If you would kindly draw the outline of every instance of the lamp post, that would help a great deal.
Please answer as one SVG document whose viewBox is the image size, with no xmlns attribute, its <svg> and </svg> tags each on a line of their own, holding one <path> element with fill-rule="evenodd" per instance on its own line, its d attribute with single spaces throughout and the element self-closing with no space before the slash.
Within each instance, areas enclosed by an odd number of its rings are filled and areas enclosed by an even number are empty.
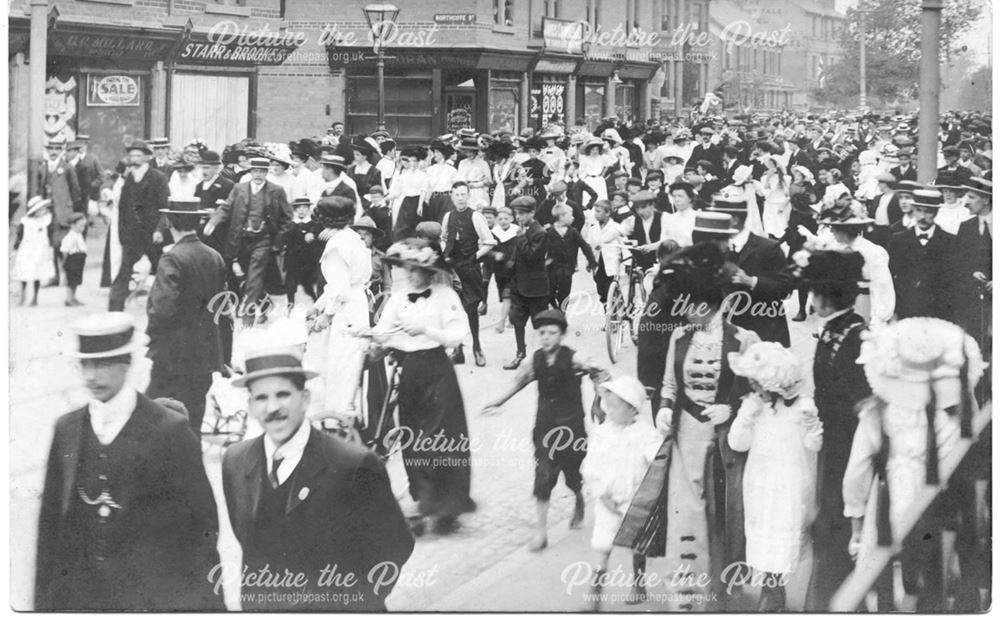
<svg viewBox="0 0 1000 625">
<path fill-rule="evenodd" d="M 365 6 L 363 10 L 370 29 L 370 33 L 373 43 L 373 50 L 376 55 L 377 79 L 377 111 L 376 130 L 385 131 L 385 109 L 384 76 L 385 59 L 384 48 L 385 40 L 395 26 L 395 22 L 400 10 L 393 4 L 370 4 Z"/>
<path fill-rule="evenodd" d="M 940 42 L 939 37 L 944 0 L 923 0 L 922 5 L 921 58 L 920 64 L 919 101 L 918 165 L 917 170 L 919 181 L 928 183 L 934 180 L 937 172 L 938 130 L 939 117 L 940 71 L 939 67 Z"/>
<path fill-rule="evenodd" d="M 863 110 L 867 108 L 867 79 L 866 56 L 866 13 L 864 5 L 859 6 L 860 16 L 860 29 L 859 70 L 859 108 Z"/>
</svg>

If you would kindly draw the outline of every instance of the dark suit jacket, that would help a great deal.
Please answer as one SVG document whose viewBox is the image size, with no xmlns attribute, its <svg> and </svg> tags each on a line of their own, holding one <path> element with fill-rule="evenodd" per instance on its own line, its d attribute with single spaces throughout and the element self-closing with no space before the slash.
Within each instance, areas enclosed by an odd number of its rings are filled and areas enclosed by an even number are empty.
<svg viewBox="0 0 1000 625">
<path fill-rule="evenodd" d="M 138 183 L 128 174 L 123 185 L 119 204 L 119 238 L 122 246 L 144 252 L 152 243 L 152 235 L 162 220 L 159 210 L 168 206 L 169 190 L 167 177 L 160 171 L 150 167 Z"/>
<path fill-rule="evenodd" d="M 305 591 L 333 594 L 364 592 L 364 601 L 352 603 L 333 601 L 306 604 L 278 603 L 260 607 L 273 610 L 290 609 L 374 611 L 384 609 L 384 601 L 394 585 L 387 581 L 408 559 L 413 549 L 413 537 L 391 489 L 384 465 L 373 453 L 361 446 L 344 441 L 313 429 L 294 474 L 285 511 L 287 530 L 284 543 L 291 545 L 286 554 L 273 554 L 274 546 L 267 538 L 256 536 L 256 517 L 267 468 L 262 436 L 233 445 L 225 454 L 222 467 L 225 498 L 234 532 L 252 569 L 262 567 L 271 555 L 288 560 L 310 579 Z M 317 586 L 319 570 L 333 566 L 342 577 L 352 572 L 357 579 L 354 586 Z M 384 579 L 386 583 L 380 587 L 367 582 L 371 570 L 375 580 Z"/>
<path fill-rule="evenodd" d="M 812 157 L 805 151 L 800 149 L 794 154 L 790 155 L 787 169 L 789 173 L 791 172 L 793 167 L 800 165 L 805 167 L 808 169 L 814 174 L 816 173 L 816 164 Z"/>
<path fill-rule="evenodd" d="M 536 211 L 535 216 L 536 221 L 544 226 L 553 223 L 552 210 L 555 205 L 555 200 L 550 197 L 541 202 Z M 578 230 L 582 229 L 585 223 L 585 219 L 584 210 L 582 206 L 567 197 L 567 205 L 572 209 L 573 217 L 573 221 L 572 226 Z"/>
<path fill-rule="evenodd" d="M 890 271 L 892 276 L 896 295 L 896 316 L 901 319 L 918 316 L 930 316 L 952 321 L 955 313 L 953 292 L 954 282 L 954 259 L 956 251 L 956 237 L 944 231 L 939 227 L 935 227 L 933 235 L 925 245 L 921 245 L 913 228 L 892 236 L 888 245 Z"/>
<path fill-rule="evenodd" d="M 751 233 L 746 244 L 737 256 L 737 265 L 750 276 L 758 278 L 758 284 L 752 289 L 742 288 L 737 291 L 750 296 L 733 294 L 728 299 L 736 305 L 735 313 L 731 319 L 733 324 L 756 333 L 762 341 L 778 342 L 787 347 L 790 343 L 789 331 L 782 303 L 793 288 L 787 269 L 787 260 L 777 242 Z"/>
<path fill-rule="evenodd" d="M 201 207 L 214 210 L 218 207 L 218 200 L 226 200 L 229 196 L 234 185 L 233 181 L 219 174 L 208 189 L 203 188 L 201 183 L 198 184 L 195 191 L 195 196 L 201 200 Z"/>
<path fill-rule="evenodd" d="M 691 156 L 686 163 L 686 167 L 692 168 L 696 167 L 698 161 L 703 160 L 709 161 L 712 165 L 712 174 L 718 176 L 722 174 L 722 156 L 721 151 L 718 146 L 710 143 L 708 149 L 701 143 L 697 143 L 693 149 Z"/>
<path fill-rule="evenodd" d="M 237 183 L 233 188 L 226 202 L 220 206 L 209 222 L 216 228 L 221 224 L 228 224 L 228 232 L 226 236 L 223 257 L 235 259 L 239 251 L 248 217 L 251 191 L 251 181 Z M 282 250 L 285 238 L 290 228 L 294 216 L 283 187 L 266 181 L 260 193 L 265 193 L 265 212 L 272 239 L 272 250 Z"/>
<path fill-rule="evenodd" d="M 547 297 L 549 293 L 549 286 L 545 262 L 548 245 L 548 238 L 545 230 L 537 221 L 533 221 L 526 231 L 516 236 L 514 240 L 513 270 L 511 287 L 513 291 L 525 297 Z"/>
<path fill-rule="evenodd" d="M 887 209 L 889 222 L 891 224 L 901 219 L 903 214 L 899 204 L 898 196 L 893 194 L 889 201 Z M 873 219 L 883 194 L 879 194 L 872 199 L 868 207 L 868 216 Z"/>
<path fill-rule="evenodd" d="M 87 199 L 95 201 L 100 200 L 100 193 L 102 182 L 102 167 L 95 154 L 87 153 L 76 163 L 76 172 L 80 188 L 82 199 Z M 86 209 L 86 205 L 82 208 Z"/>
<path fill-rule="evenodd" d="M 222 597 L 214 594 L 208 575 L 219 562 L 216 546 L 218 538 L 218 518 L 215 500 L 202 461 L 201 447 L 186 418 L 139 394 L 136 409 L 113 443 L 124 451 L 112 460 L 122 464 L 112 468 L 112 473 L 128 476 L 111 495 L 122 506 L 119 533 L 108 540 L 115 543 L 106 562 L 110 584 L 121 599 L 120 610 L 198 610 L 223 609 Z M 79 540 L 78 531 L 68 516 L 76 491 L 76 476 L 81 450 L 89 426 L 89 409 L 85 406 L 58 418 L 45 478 L 39 524 L 35 595 L 35 610 L 56 610 L 79 609 L 78 601 L 87 601 L 87 597 L 75 598 L 74 578 L 82 569 L 82 563 L 68 557 Z"/>
<path fill-rule="evenodd" d="M 39 188 L 43 197 L 52 201 L 53 222 L 57 228 L 75 211 L 79 211 L 82 194 L 75 167 L 71 166 L 65 157 L 61 157 L 55 171 L 50 173 L 47 161 L 43 162 L 39 169 Z"/>
<path fill-rule="evenodd" d="M 596 191 L 580 179 L 567 181 L 567 199 L 578 204 L 588 209 L 592 208 L 593 204 L 598 198 Z M 586 194 L 589 197 L 585 203 L 582 197 Z"/>
<path fill-rule="evenodd" d="M 225 264 L 219 254 L 192 234 L 183 238 L 160 258 L 147 304 L 148 325 L 147 330 L 150 340 L 148 356 L 157 366 L 186 375 L 210 375 L 212 371 L 221 370 L 220 342 L 217 325 L 209 305 L 216 296 L 225 290 Z M 215 301 L 213 310 L 218 310 L 222 302 Z"/>
<path fill-rule="evenodd" d="M 915 166 L 911 164 L 905 173 L 902 173 L 899 165 L 890 169 L 889 173 L 895 177 L 898 182 L 904 180 L 917 181 L 917 171 Z"/>
<path fill-rule="evenodd" d="M 982 273 L 992 282 L 992 241 L 981 235 L 979 231 L 979 217 L 974 217 L 961 223 L 956 236 L 956 247 L 958 251 L 955 256 L 955 301 L 956 322 L 978 341 L 985 354 L 989 354 L 991 343 L 983 344 L 982 325 L 986 321 L 988 333 L 991 325 L 992 296 L 988 296 L 981 301 L 979 283 L 972 277 L 977 271 Z"/>
</svg>

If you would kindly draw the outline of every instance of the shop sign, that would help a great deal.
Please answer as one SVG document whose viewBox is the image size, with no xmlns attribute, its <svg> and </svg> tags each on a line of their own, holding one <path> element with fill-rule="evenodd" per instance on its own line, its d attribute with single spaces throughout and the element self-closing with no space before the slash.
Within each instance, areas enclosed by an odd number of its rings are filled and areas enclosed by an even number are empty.
<svg viewBox="0 0 1000 625">
<path fill-rule="evenodd" d="M 70 34 L 65 36 L 59 35 L 57 30 L 57 34 L 50 38 L 48 52 L 49 56 L 60 56 L 94 58 L 113 60 L 153 61 L 162 60 L 168 56 L 174 45 L 174 41 L 162 39 L 92 34 Z"/>
<path fill-rule="evenodd" d="M 540 73 L 569 74 L 573 73 L 576 69 L 577 65 L 577 61 L 573 60 L 569 61 L 554 60 L 548 59 L 540 59 L 535 66 L 534 71 Z"/>
<path fill-rule="evenodd" d="M 476 15 L 472 13 L 461 13 L 457 14 L 434 14 L 433 19 L 435 23 L 448 25 L 461 24 L 474 24 L 475 22 Z"/>
<path fill-rule="evenodd" d="M 87 97 L 86 102 L 87 106 L 108 106 L 129 107 L 140 106 L 140 93 L 139 78 L 126 75 L 103 75 L 87 74 Z"/>
<path fill-rule="evenodd" d="M 542 29 L 543 33 L 543 50 L 558 52 L 569 54 L 582 54 L 585 29 L 585 23 L 581 21 L 569 21 L 543 17 Z"/>
<path fill-rule="evenodd" d="M 281 65 L 299 46 L 298 42 L 275 46 L 258 44 L 242 44 L 235 41 L 227 43 L 215 43 L 207 42 L 190 42 L 184 45 L 178 58 L 179 62 L 249 66 L 272 65 Z"/>
</svg>

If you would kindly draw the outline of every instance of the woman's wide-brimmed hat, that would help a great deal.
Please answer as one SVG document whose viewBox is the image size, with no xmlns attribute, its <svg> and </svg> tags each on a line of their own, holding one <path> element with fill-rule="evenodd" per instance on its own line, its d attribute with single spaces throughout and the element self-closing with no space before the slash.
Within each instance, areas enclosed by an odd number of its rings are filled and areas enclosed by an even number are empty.
<svg viewBox="0 0 1000 625">
<path fill-rule="evenodd" d="M 122 312 L 103 312 L 86 317 L 73 325 L 72 329 L 78 340 L 78 347 L 68 352 L 68 356 L 80 359 L 101 359 L 133 354 L 146 347 L 148 343 L 148 336 L 137 329 L 134 318 L 129 314 Z"/>
<path fill-rule="evenodd" d="M 824 210 L 821 214 L 818 223 L 835 227 L 838 226 L 855 226 L 866 225 L 874 223 L 874 219 L 868 217 L 863 205 L 859 202 L 853 200 L 849 205 L 840 207 L 834 206 Z"/>
<path fill-rule="evenodd" d="M 583 147 L 584 153 L 587 153 L 591 148 L 596 147 L 600 148 L 602 150 L 604 149 L 605 145 L 604 141 L 598 137 L 592 137 L 585 142 Z"/>
<path fill-rule="evenodd" d="M 894 323 L 871 329 L 865 336 L 857 363 L 862 364 L 873 394 L 890 404 L 913 410 L 923 410 L 933 397 L 937 406 L 943 408 L 960 405 L 964 399 L 961 387 L 972 389 L 978 383 L 986 368 L 981 352 L 975 340 L 960 327 L 943 319 L 924 317 L 910 317 Z"/>
<path fill-rule="evenodd" d="M 430 244 L 426 238 L 412 237 L 395 243 L 387 249 L 383 260 L 387 263 L 409 267 L 414 267 L 433 271 L 448 272 L 449 269 L 438 247 Z"/>
<path fill-rule="evenodd" d="M 729 363 L 734 374 L 755 382 L 765 391 L 777 394 L 786 399 L 797 397 L 800 393 L 803 381 L 803 366 L 798 357 L 789 349 L 776 342 L 760 342 L 752 345 L 743 353 L 729 353 Z"/>
<path fill-rule="evenodd" d="M 990 198 L 992 197 L 992 181 L 985 178 L 977 177 L 973 177 L 964 185 L 961 188 L 968 191 Z"/>
<path fill-rule="evenodd" d="M 385 236 L 384 232 L 376 226 L 375 222 L 369 216 L 365 215 L 357 220 L 351 227 L 355 230 L 361 230 L 370 232 L 374 240 L 378 240 Z"/>
<path fill-rule="evenodd" d="M 296 351 L 290 346 L 272 346 L 255 350 L 248 350 L 245 357 L 245 374 L 232 381 L 233 386 L 242 388 L 247 386 L 250 382 L 262 378 L 276 376 L 301 376 L 307 380 L 317 377 L 318 373 L 303 367 L 301 359 Z"/>
</svg>

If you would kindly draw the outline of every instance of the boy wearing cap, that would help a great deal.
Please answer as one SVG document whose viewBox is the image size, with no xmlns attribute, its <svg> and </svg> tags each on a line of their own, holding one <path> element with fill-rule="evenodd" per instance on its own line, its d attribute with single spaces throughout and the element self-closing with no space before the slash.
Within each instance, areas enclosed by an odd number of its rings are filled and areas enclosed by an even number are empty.
<svg viewBox="0 0 1000 625">
<path fill-rule="evenodd" d="M 311 397 L 305 382 L 318 374 L 303 368 L 299 356 L 286 348 L 249 350 L 246 360 L 246 374 L 232 383 L 248 389 L 248 414 L 259 422 L 265 432 L 261 436 L 235 444 L 226 451 L 222 466 L 223 490 L 234 533 L 242 548 L 244 568 L 251 576 L 289 571 L 291 576 L 300 576 L 304 583 L 293 592 L 243 593 L 243 610 L 385 611 L 385 600 L 413 549 L 413 538 L 392 491 L 383 463 L 368 449 L 314 429 L 306 415 Z M 346 593 L 362 594 L 360 600 L 346 601 L 341 598 Z"/>
<path fill-rule="evenodd" d="M 562 472 L 568 488 L 574 492 L 576 501 L 570 527 L 575 529 L 582 525 L 585 504 L 583 499 L 580 466 L 585 456 L 587 437 L 581 387 L 576 379 L 588 374 L 595 386 L 611 379 L 607 372 L 562 344 L 567 328 L 565 314 L 558 310 L 546 310 L 535 315 L 533 319 L 540 345 L 531 358 L 518 363 L 516 378 L 511 387 L 484 407 L 484 416 L 491 416 L 507 401 L 533 381 L 538 381 L 538 404 L 532 436 L 534 445 L 535 475 L 533 494 L 536 500 L 537 523 L 536 534 L 529 546 L 533 551 L 543 550 L 547 545 L 547 517 L 551 492 Z"/>
<path fill-rule="evenodd" d="M 323 242 L 319 240 L 319 235 L 324 229 L 322 225 L 312 219 L 312 205 L 308 197 L 299 197 L 292 202 L 293 212 L 292 226 L 288 233 L 285 268 L 287 273 L 285 284 L 289 304 L 293 304 L 300 284 L 308 296 L 314 301 L 317 299 L 316 286 L 320 257 L 323 251 Z"/>
<path fill-rule="evenodd" d="M 519 197 L 511 203 L 517 223 L 521 229 L 514 241 L 511 283 L 511 300 L 509 318 L 511 324 L 514 328 L 517 352 L 513 360 L 504 365 L 504 369 L 512 370 L 517 368 L 526 356 L 525 327 L 528 321 L 547 308 L 550 295 L 550 289 L 545 262 L 549 244 L 545 229 L 534 219 L 535 199 L 528 197 Z"/>
<path fill-rule="evenodd" d="M 956 238 L 935 224 L 935 220 L 941 201 L 941 194 L 933 191 L 921 191 L 913 205 L 914 227 L 892 236 L 888 245 L 890 272 L 893 280 L 896 297 L 895 313 L 898 319 L 910 317 L 935 317 L 951 321 L 955 317 L 953 294 Z"/>
<path fill-rule="evenodd" d="M 216 503 L 204 468 L 198 439 L 190 430 L 181 405 L 154 401 L 131 387 L 130 368 L 146 341 L 128 314 L 117 312 L 92 315 L 73 326 L 80 345 L 71 355 L 79 360 L 82 379 L 91 396 L 88 404 L 60 417 L 56 424 L 41 499 L 35 581 L 35 610 L 107 611 L 111 610 L 198 611 L 222 609 L 221 597 L 212 593 L 212 572 L 218 565 L 218 520 Z"/>
<path fill-rule="evenodd" d="M 171 397 L 182 402 L 188 410 L 191 429 L 199 436 L 213 371 L 222 371 L 221 337 L 209 303 L 225 290 L 225 265 L 220 255 L 197 238 L 198 223 L 206 216 L 197 199 L 185 200 L 177 199 L 160 212 L 165 215 L 175 244 L 160 259 L 147 304 L 148 327 L 146 331 L 150 339 L 149 357 L 153 363 L 147 394 L 152 398 Z"/>
</svg>

